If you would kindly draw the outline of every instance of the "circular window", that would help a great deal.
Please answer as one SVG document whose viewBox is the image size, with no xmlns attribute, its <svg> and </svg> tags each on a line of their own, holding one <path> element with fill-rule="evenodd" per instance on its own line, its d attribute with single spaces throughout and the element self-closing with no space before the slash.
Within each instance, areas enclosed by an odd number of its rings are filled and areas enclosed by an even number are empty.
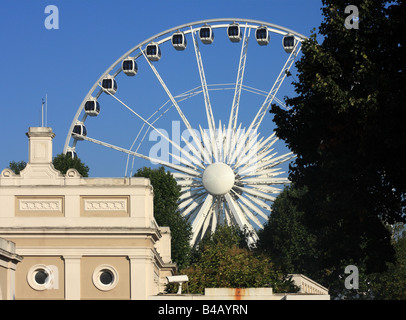
<svg viewBox="0 0 406 320">
<path fill-rule="evenodd" d="M 99 277 L 100 281 L 103 285 L 111 285 L 114 281 L 114 276 L 110 270 L 102 270 Z"/>
<path fill-rule="evenodd" d="M 40 285 L 44 285 L 47 281 L 49 276 L 48 272 L 44 269 L 38 269 L 40 270 L 36 270 L 34 278 L 35 282 Z"/>
<path fill-rule="evenodd" d="M 94 270 L 92 278 L 93 282 L 93 283 L 99 290 L 106 291 L 112 290 L 117 284 L 118 282 L 118 273 L 115 269 L 115 268 L 109 265 L 101 265 Z"/>
<path fill-rule="evenodd" d="M 28 283 L 33 289 L 38 290 L 44 290 L 49 289 L 54 286 L 52 279 L 54 276 L 53 271 L 50 266 L 42 265 L 33 265 L 35 266 L 31 267 L 27 274 L 27 281 Z"/>
</svg>

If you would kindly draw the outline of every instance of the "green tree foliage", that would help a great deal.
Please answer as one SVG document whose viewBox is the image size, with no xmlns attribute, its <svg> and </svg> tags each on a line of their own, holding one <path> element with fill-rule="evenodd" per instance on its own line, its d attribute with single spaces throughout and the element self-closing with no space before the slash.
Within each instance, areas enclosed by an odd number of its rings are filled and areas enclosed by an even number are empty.
<svg viewBox="0 0 406 320">
<path fill-rule="evenodd" d="M 75 169 L 84 177 L 88 177 L 89 167 L 86 165 L 77 157 L 73 158 L 71 156 L 61 153 L 54 157 L 52 162 L 55 169 L 60 171 L 62 174 L 66 174 L 67 170 L 71 168 Z M 17 162 L 11 161 L 8 167 L 15 172 L 13 173 L 19 174 L 26 167 L 27 163 L 24 161 Z"/>
<path fill-rule="evenodd" d="M 396 260 L 394 263 L 388 263 L 388 268 L 386 272 L 373 275 L 370 279 L 370 289 L 374 298 L 382 300 L 406 300 L 406 232 L 405 225 L 401 224 L 395 225 L 397 235 L 393 238 Z"/>
<path fill-rule="evenodd" d="M 62 153 L 57 155 L 57 156 L 53 158 L 53 164 L 56 170 L 59 170 L 62 174 L 66 174 L 67 170 L 71 168 L 73 168 L 77 170 L 83 177 L 88 177 L 89 167 L 86 165 L 77 157 L 72 158 L 70 155 L 66 155 Z"/>
<path fill-rule="evenodd" d="M 383 223 L 392 224 L 398 221 L 405 221 L 406 167 L 400 152 L 406 149 L 405 64 L 405 3 L 401 0 L 390 3 L 386 1 L 358 0 L 350 1 L 322 0 L 324 20 L 319 29 L 323 42 L 319 44 L 315 33 L 302 45 L 303 55 L 297 63 L 298 79 L 294 84 L 297 96 L 285 99 L 291 109 L 286 111 L 273 104 L 271 111 L 277 126 L 277 136 L 285 140 L 297 157 L 290 169 L 290 178 L 298 188 L 306 187 L 308 191 L 302 196 L 297 208 L 304 214 L 304 221 L 316 237 L 319 263 L 322 268 L 330 271 L 330 279 L 337 279 L 344 261 L 350 261 L 354 264 L 364 265 L 367 273 L 380 272 L 386 269 L 386 262 L 394 260 L 394 251 L 390 242 L 390 234 Z M 343 24 L 348 15 L 344 12 L 347 5 L 356 5 L 359 10 L 359 29 L 346 29 Z"/>
<path fill-rule="evenodd" d="M 172 175 L 169 171 L 165 172 L 164 166 L 157 169 L 153 169 L 145 167 L 138 170 L 134 175 L 136 177 L 145 177 L 150 179 L 154 192 L 154 216 L 159 226 L 169 226 L 171 231 L 172 240 L 171 253 L 173 261 L 177 263 L 179 268 L 190 263 L 191 249 L 189 243 L 191 236 L 191 224 L 179 214 L 177 203 L 180 195 L 180 189 Z"/>
<path fill-rule="evenodd" d="M 217 228 L 215 233 L 203 239 L 198 248 L 191 266 L 180 271 L 181 274 L 187 274 L 189 278 L 189 284 L 188 286 L 190 293 L 204 293 L 204 288 L 227 287 L 227 288 L 272 287 L 275 292 L 296 292 L 297 288 L 293 286 L 292 282 L 284 276 L 280 269 L 276 267 L 272 261 L 266 255 L 255 253 L 239 246 L 243 240 L 235 228 L 223 226 Z"/>
<path fill-rule="evenodd" d="M 268 222 L 264 225 L 264 229 L 259 231 L 259 236 L 260 240 L 258 244 L 259 249 L 269 256 L 285 273 L 302 273 L 312 278 L 315 277 L 319 278 L 320 268 L 317 263 L 317 259 L 318 253 L 315 246 L 316 238 L 308 229 L 304 223 L 304 214 L 297 207 L 297 203 L 305 192 L 305 190 L 299 190 L 292 185 L 285 188 L 283 192 L 277 197 L 272 206 L 272 213 L 269 218 Z"/>
<path fill-rule="evenodd" d="M 330 294 L 336 299 L 342 299 L 349 300 L 354 299 L 373 300 L 406 300 L 406 229 L 404 223 L 398 223 L 387 227 L 392 235 L 392 241 L 395 252 L 395 262 L 387 263 L 387 269 L 385 272 L 370 274 L 366 274 L 365 270 L 365 266 L 358 266 L 359 270 L 359 289 L 346 289 L 344 285 L 345 278 L 349 275 L 343 273 L 332 287 Z"/>
<path fill-rule="evenodd" d="M 8 168 L 12 170 L 15 174 L 20 174 L 21 171 L 26 167 L 27 163 L 24 161 L 15 162 L 17 161 L 11 161 Z"/>
</svg>

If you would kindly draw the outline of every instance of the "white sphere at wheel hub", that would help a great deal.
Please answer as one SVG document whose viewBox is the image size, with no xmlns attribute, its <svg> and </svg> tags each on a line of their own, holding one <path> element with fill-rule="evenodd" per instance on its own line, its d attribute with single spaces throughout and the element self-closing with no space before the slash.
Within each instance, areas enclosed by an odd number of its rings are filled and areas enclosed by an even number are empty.
<svg viewBox="0 0 406 320">
<path fill-rule="evenodd" d="M 212 195 L 223 195 L 230 191 L 234 184 L 235 180 L 235 176 L 233 170 L 227 165 L 223 163 L 215 163 L 208 165 L 204 171 L 202 180 L 204 188 Z"/>
</svg>

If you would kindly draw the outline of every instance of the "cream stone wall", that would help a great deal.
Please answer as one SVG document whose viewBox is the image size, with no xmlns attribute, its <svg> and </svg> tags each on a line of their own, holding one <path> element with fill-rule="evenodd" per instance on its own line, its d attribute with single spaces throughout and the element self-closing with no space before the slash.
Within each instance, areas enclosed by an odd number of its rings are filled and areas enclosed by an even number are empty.
<svg viewBox="0 0 406 320">
<path fill-rule="evenodd" d="M 6 239 L 0 238 L 0 300 L 8 300 L 15 299 L 15 276 L 17 264 L 21 262 L 23 258 L 16 253 L 15 243 Z"/>
<path fill-rule="evenodd" d="M 84 178 L 74 169 L 70 169 L 64 176 L 52 166 L 52 141 L 54 134 L 50 128 L 30 128 L 27 134 L 29 138 L 29 161 L 26 168 L 17 176 L 10 169 L 4 169 L 0 175 L 0 236 L 15 243 L 17 253 L 25 258 L 17 270 L 15 280 L 15 299 L 143 299 L 163 291 L 165 284 L 165 277 L 172 274 L 177 267 L 172 263 L 170 253 L 170 229 L 158 227 L 153 215 L 153 191 L 149 179 L 141 178 Z M 101 275 L 111 276 L 113 281 L 106 285 L 101 282 Z M 0 284 L 2 289 L 4 278 L 0 272 Z M 46 280 L 40 278 L 43 274 L 47 275 Z"/>
<path fill-rule="evenodd" d="M 4 291 L 7 287 L 8 283 L 7 269 L 3 267 L 5 266 L 0 266 L 0 300 L 6 299 L 6 297 L 3 297 L 3 289 Z"/>
<path fill-rule="evenodd" d="M 65 291 L 63 278 L 64 270 L 64 262 L 62 256 L 24 256 L 23 261 L 19 265 L 16 271 L 16 299 L 23 300 L 23 299 L 38 300 L 61 300 L 65 298 Z M 54 277 L 57 283 L 48 289 L 40 290 L 37 288 L 33 288 L 28 280 L 30 270 L 37 266 L 55 266 L 58 270 L 59 277 Z"/>
<path fill-rule="evenodd" d="M 164 300 L 181 301 L 186 300 L 203 301 L 201 300 L 208 301 L 213 300 L 217 301 L 228 300 L 242 301 L 249 300 L 330 300 L 330 295 L 327 293 L 316 294 L 304 293 L 274 293 L 272 288 L 206 288 L 203 294 L 169 294 L 150 296 L 148 300 Z"/>
<path fill-rule="evenodd" d="M 81 258 L 81 299 L 93 299 L 91 300 L 108 299 L 110 300 L 115 299 L 130 299 L 130 260 L 125 256 L 114 257 L 110 256 L 96 257 L 86 256 Z M 98 289 L 96 280 L 94 278 L 94 273 L 99 266 L 109 267 L 117 271 L 118 276 L 117 283 L 113 289 L 105 291 Z M 134 279 L 132 280 L 136 281 L 138 280 Z"/>
<path fill-rule="evenodd" d="M 295 285 L 299 287 L 299 293 L 304 294 L 326 295 L 328 295 L 328 289 L 322 286 L 316 282 L 309 278 L 301 274 L 290 274 L 292 280 L 294 281 Z"/>
</svg>

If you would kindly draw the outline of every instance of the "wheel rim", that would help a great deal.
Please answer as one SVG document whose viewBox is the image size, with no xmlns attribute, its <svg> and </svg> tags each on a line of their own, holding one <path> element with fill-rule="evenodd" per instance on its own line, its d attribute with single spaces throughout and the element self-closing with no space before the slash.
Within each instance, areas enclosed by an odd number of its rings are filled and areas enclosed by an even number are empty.
<svg viewBox="0 0 406 320">
<path fill-rule="evenodd" d="M 156 162 L 175 171 L 173 175 L 182 189 L 179 205 L 180 212 L 191 221 L 193 236 L 190 245 L 196 245 L 207 232 L 213 232 L 219 224 L 236 225 L 245 233 L 249 246 L 253 247 L 258 239 L 255 228 L 262 228 L 270 213 L 270 205 L 280 191 L 275 185 L 284 185 L 289 183 L 288 178 L 280 178 L 279 165 L 291 160 L 293 155 L 289 153 L 277 156 L 270 147 L 278 140 L 273 134 L 262 138 L 258 130 L 271 103 L 275 101 L 284 104 L 275 97 L 278 91 L 300 50 L 300 44 L 306 37 L 289 29 L 265 22 L 246 19 L 212 19 L 190 23 L 169 29 L 143 41 L 125 53 L 104 72 L 91 88 L 79 107 L 73 120 L 65 143 L 64 152 L 75 152 L 78 141 L 86 140 L 128 154 L 126 172 L 127 176 L 130 165 L 130 156 Z M 109 96 L 142 122 L 143 126 L 138 132 L 130 148 L 125 148 L 89 137 L 71 135 L 78 123 L 84 124 L 88 117 L 85 111 L 86 102 L 99 99 L 103 95 Z M 117 88 L 113 88 L 115 80 L 123 70 L 123 61 L 128 59 L 141 60 L 147 63 L 169 99 L 161 106 L 156 119 L 142 115 L 119 98 Z M 201 52 L 199 45 L 212 43 L 207 39 L 199 39 L 199 30 L 210 26 L 215 33 L 220 29 L 228 30 L 230 25 L 240 27 L 239 56 L 236 81 L 230 85 L 207 83 Z M 288 53 L 286 61 L 269 91 L 261 91 L 244 84 L 245 69 L 247 58 L 248 43 L 251 38 L 255 38 L 260 46 L 267 46 L 264 28 L 271 34 L 294 37 L 294 46 L 284 48 Z M 190 49 L 194 51 L 200 82 L 200 86 L 177 95 L 172 93 L 158 70 L 160 55 L 155 57 L 147 56 L 146 49 L 149 44 L 157 44 L 157 50 L 167 42 L 171 43 L 177 51 L 186 51 Z M 183 141 L 184 147 L 161 132 L 154 124 L 170 109 L 176 109 L 179 119 L 189 132 L 192 142 Z M 161 160 L 144 153 L 138 152 L 149 130 L 155 132 L 173 148 L 178 151 L 178 155 L 171 153 L 171 159 Z M 249 125 L 243 131 L 238 118 L 241 94 L 244 90 L 266 97 Z M 195 130 L 180 106 L 181 101 L 203 94 L 207 130 L 203 130 L 199 125 L 199 130 Z M 225 125 L 216 125 L 211 104 L 210 94 L 212 90 L 233 90 L 234 94 L 228 119 L 223 119 Z M 213 167 L 213 163 L 222 163 L 234 173 L 233 179 L 227 174 L 231 189 L 227 184 L 217 192 L 215 186 L 204 183 L 203 176 L 209 166 Z M 138 77 L 137 70 L 133 72 L 122 72 L 128 75 Z M 260 38 L 256 38 L 257 32 L 253 32 L 254 36 L 250 35 L 251 30 L 260 30 Z M 182 39 L 188 40 L 187 46 L 182 46 Z M 176 47 L 171 38 L 176 33 Z M 231 42 L 237 41 L 229 35 Z M 111 78 L 111 83 L 103 80 Z M 292 42 L 282 40 L 283 44 Z M 109 83 L 108 89 L 104 83 Z M 233 35 L 238 34 L 233 30 Z"/>
</svg>

